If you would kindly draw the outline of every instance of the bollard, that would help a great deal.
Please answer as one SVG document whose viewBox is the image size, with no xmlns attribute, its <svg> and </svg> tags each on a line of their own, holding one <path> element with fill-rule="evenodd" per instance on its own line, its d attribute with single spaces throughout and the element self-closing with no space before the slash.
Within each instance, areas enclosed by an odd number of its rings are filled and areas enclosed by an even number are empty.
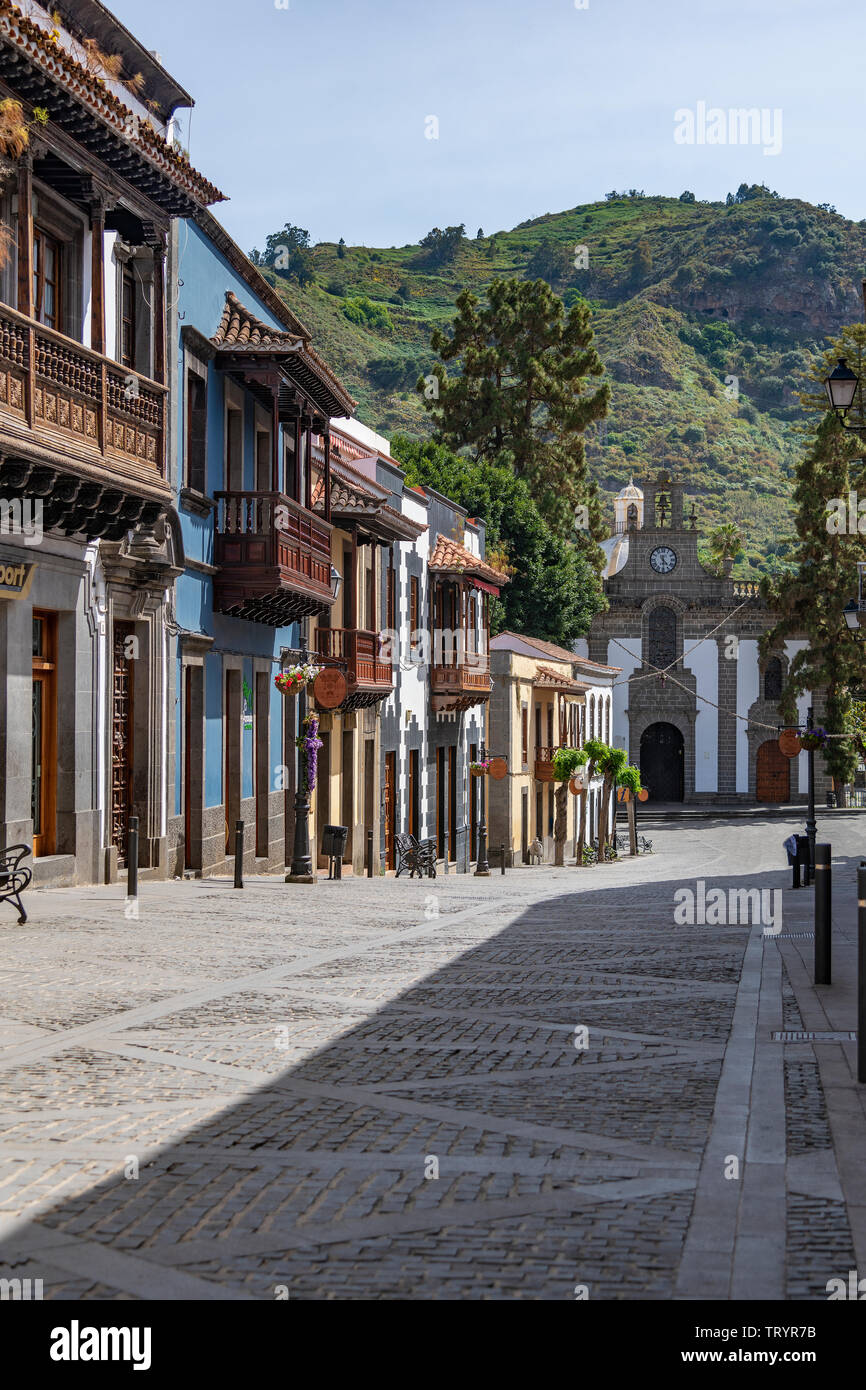
<svg viewBox="0 0 866 1390">
<path fill-rule="evenodd" d="M 367 830 L 366 857 L 366 869 L 368 878 L 373 876 L 373 830 Z"/>
<path fill-rule="evenodd" d="M 127 863 L 127 897 L 137 898 L 138 894 L 139 840 L 139 817 L 130 815 L 128 828 Z"/>
<path fill-rule="evenodd" d="M 815 923 L 814 974 L 815 984 L 831 985 L 831 846 L 825 842 L 815 845 Z"/>
<path fill-rule="evenodd" d="M 505 849 L 504 841 L 501 845 L 501 875 L 504 875 L 506 870 Z"/>
<path fill-rule="evenodd" d="M 243 865 L 244 843 L 244 821 L 239 819 L 236 823 L 234 858 L 234 888 L 243 888 Z"/>
<path fill-rule="evenodd" d="M 858 1082 L 866 1084 L 866 861 L 862 861 L 857 873 L 858 919 L 858 1001 L 857 1034 Z"/>
</svg>

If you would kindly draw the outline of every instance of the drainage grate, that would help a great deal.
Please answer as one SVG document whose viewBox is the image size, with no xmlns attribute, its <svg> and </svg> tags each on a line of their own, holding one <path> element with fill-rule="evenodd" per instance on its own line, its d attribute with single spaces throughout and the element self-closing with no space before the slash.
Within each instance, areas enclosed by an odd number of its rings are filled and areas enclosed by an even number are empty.
<svg viewBox="0 0 866 1390">
<path fill-rule="evenodd" d="M 814 939 L 814 931 L 805 931 L 807 932 L 784 933 L 775 934 L 775 939 Z M 771 933 L 765 933 L 768 935 L 774 935 Z"/>
<path fill-rule="evenodd" d="M 771 1040 L 785 1043 L 798 1042 L 819 1042 L 823 1043 L 852 1042 L 857 1040 L 857 1034 L 853 1031 L 830 1031 L 785 1030 L 772 1032 Z"/>
</svg>

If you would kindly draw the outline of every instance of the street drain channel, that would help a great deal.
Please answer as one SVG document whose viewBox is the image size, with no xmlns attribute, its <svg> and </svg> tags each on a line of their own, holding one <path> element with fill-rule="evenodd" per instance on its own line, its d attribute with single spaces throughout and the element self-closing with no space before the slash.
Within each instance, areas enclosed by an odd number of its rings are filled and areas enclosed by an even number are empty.
<svg viewBox="0 0 866 1390">
<path fill-rule="evenodd" d="M 853 1031 L 821 1031 L 784 1030 L 771 1032 L 771 1040 L 786 1043 L 810 1042 L 827 1043 L 852 1042 L 857 1040 L 857 1033 Z"/>
<path fill-rule="evenodd" d="M 806 932 L 784 933 L 775 934 L 775 939 L 814 939 L 814 931 L 804 931 Z"/>
</svg>

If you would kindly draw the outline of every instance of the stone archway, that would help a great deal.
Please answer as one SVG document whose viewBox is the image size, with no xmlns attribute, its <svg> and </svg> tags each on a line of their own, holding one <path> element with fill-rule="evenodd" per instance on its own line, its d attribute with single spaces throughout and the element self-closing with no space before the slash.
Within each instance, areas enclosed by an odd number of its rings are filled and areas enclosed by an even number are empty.
<svg viewBox="0 0 866 1390">
<path fill-rule="evenodd" d="M 684 768 L 685 758 L 683 733 L 674 725 L 666 722 L 656 722 L 648 726 L 642 734 L 640 744 L 640 758 L 641 780 L 649 791 L 651 801 L 662 802 L 682 802 L 684 798 Z"/>
<path fill-rule="evenodd" d="M 758 746 L 756 758 L 756 799 L 761 802 L 784 803 L 790 801 L 790 778 L 791 760 L 784 755 L 779 746 L 778 739 L 767 739 Z"/>
</svg>

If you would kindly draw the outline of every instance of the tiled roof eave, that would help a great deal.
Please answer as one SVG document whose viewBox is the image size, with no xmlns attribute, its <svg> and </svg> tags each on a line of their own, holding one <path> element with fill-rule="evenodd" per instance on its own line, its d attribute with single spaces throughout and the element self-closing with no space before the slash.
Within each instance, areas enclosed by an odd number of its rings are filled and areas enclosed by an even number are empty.
<svg viewBox="0 0 866 1390">
<path fill-rule="evenodd" d="M 0 44 L 41 74 L 43 80 L 62 90 L 162 177 L 179 189 L 190 202 L 204 207 L 225 200 L 226 196 L 199 172 L 151 126 L 147 119 L 139 117 L 72 56 L 52 40 L 46 31 L 23 15 L 9 0 L 0 0 Z M 63 120 L 55 114 L 58 128 L 63 129 Z M 135 178 L 125 173 L 128 182 L 135 184 Z M 14 88 L 14 75 L 7 79 Z"/>
</svg>

